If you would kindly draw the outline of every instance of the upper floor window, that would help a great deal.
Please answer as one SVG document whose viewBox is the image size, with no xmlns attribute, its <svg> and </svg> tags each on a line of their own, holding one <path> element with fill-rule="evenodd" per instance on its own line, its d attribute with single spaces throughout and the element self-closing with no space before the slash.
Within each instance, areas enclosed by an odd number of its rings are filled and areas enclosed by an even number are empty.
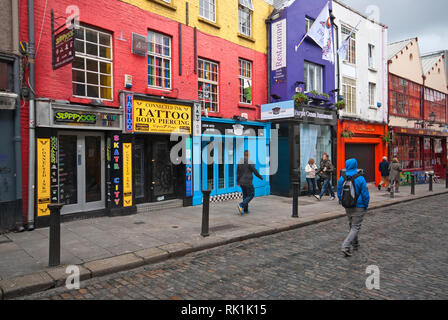
<svg viewBox="0 0 448 320">
<path fill-rule="evenodd" d="M 312 91 L 316 91 L 319 93 L 323 93 L 323 67 L 319 65 L 308 62 L 304 62 L 304 73 L 305 91 L 308 92 Z"/>
<path fill-rule="evenodd" d="M 417 119 L 421 119 L 421 100 L 422 86 L 416 83 L 411 82 L 399 77 L 389 74 L 389 83 L 390 99 L 389 103 L 390 109 L 390 114 L 398 116 L 407 117 Z"/>
<path fill-rule="evenodd" d="M 9 63 L 5 61 L 0 61 L 0 91 L 12 91 L 13 76 L 12 69 L 12 64 Z"/>
<path fill-rule="evenodd" d="M 375 45 L 369 44 L 368 47 L 368 64 L 369 68 L 373 68 L 375 67 L 374 62 Z"/>
<path fill-rule="evenodd" d="M 435 115 L 435 121 L 439 123 L 444 123 L 447 121 L 446 117 L 447 113 L 446 106 L 446 96 L 445 94 L 435 90 L 427 88 L 425 88 L 425 94 L 424 92 L 425 102 L 425 119 L 431 121 L 430 116 L 433 112 Z"/>
<path fill-rule="evenodd" d="M 311 28 L 313 24 L 315 21 L 314 19 L 306 17 L 305 19 L 306 25 L 306 30 L 307 34 L 308 32 Z"/>
<path fill-rule="evenodd" d="M 106 100 L 112 100 L 112 34 L 83 26 L 80 26 L 76 33 L 75 48 L 75 57 L 72 66 L 72 75 L 73 95 L 77 97 L 86 98 L 96 98 Z"/>
<path fill-rule="evenodd" d="M 219 112 L 218 88 L 219 90 L 219 67 L 217 63 L 207 60 L 198 58 L 198 99 L 202 102 L 204 107 L 213 112 Z"/>
<path fill-rule="evenodd" d="M 343 78 L 343 94 L 346 105 L 345 112 L 351 114 L 356 114 L 356 80 L 344 77 Z"/>
<path fill-rule="evenodd" d="M 252 1 L 250 0 L 239 0 L 239 32 L 242 34 L 250 37 L 252 35 L 251 30 L 252 16 L 253 8 Z"/>
<path fill-rule="evenodd" d="M 370 83 L 369 81 L 369 105 L 370 107 L 374 107 L 376 102 L 376 84 L 374 83 Z"/>
<path fill-rule="evenodd" d="M 151 31 L 148 31 L 148 86 L 164 89 L 171 89 L 171 37 Z"/>
<path fill-rule="evenodd" d="M 252 100 L 252 63 L 249 61 L 243 59 L 239 59 L 239 102 L 244 103 L 251 104 Z"/>
<path fill-rule="evenodd" d="M 204 18 L 213 22 L 216 22 L 216 0 L 200 0 L 199 3 L 199 13 L 200 17 Z"/>
<path fill-rule="evenodd" d="M 347 62 L 352 64 L 356 64 L 356 37 L 355 32 L 353 32 L 350 37 L 348 44 L 347 53 Z M 349 36 L 352 30 L 349 28 L 343 25 L 341 28 L 342 38 L 343 42 Z"/>
</svg>

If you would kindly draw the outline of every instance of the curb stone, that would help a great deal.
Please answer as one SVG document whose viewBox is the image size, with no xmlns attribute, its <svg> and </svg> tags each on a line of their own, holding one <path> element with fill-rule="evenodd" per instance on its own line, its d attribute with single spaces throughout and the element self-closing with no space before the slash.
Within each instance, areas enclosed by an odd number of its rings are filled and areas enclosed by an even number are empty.
<svg viewBox="0 0 448 320">
<path fill-rule="evenodd" d="M 55 284 L 52 278 L 45 272 L 36 273 L 17 277 L 0 281 L 0 291 L 2 291 L 3 299 L 8 299 L 13 298 L 27 294 L 30 294 L 54 288 Z"/>
<path fill-rule="evenodd" d="M 66 273 L 66 270 L 67 266 L 60 266 L 60 267 L 49 269 L 45 271 L 54 281 L 56 287 L 59 287 L 65 285 L 67 277 L 70 275 Z M 81 265 L 76 265 L 80 270 L 80 281 L 83 281 L 91 278 L 92 276 L 91 271 Z"/>
<path fill-rule="evenodd" d="M 218 247 L 229 244 L 276 234 L 297 229 L 304 227 L 342 218 L 347 214 L 341 210 L 337 210 L 310 217 L 300 218 L 301 222 L 282 226 L 278 225 L 269 229 L 258 231 L 243 235 L 240 234 L 231 238 L 207 238 L 163 245 L 155 248 L 143 249 L 135 252 L 108 258 L 87 262 L 81 265 L 77 265 L 82 271 L 80 275 L 82 280 L 84 280 L 109 274 L 132 269 L 148 264 L 152 264 L 167 260 L 171 258 L 183 256 L 189 253 L 201 251 Z M 63 285 L 66 281 L 59 276 L 64 267 L 53 269 L 9 279 L 0 280 L 0 300 L 13 298 L 46 290 Z M 424 195 L 407 196 L 400 199 L 396 199 L 380 204 L 372 204 L 368 211 L 384 208 L 394 205 L 448 193 L 446 190 Z M 37 281 L 29 281 L 37 278 Z"/>
<path fill-rule="evenodd" d="M 92 278 L 131 269 L 139 267 L 144 265 L 144 260 L 133 253 L 125 254 L 108 258 L 92 261 L 84 263 L 83 266 L 91 272 Z"/>
</svg>

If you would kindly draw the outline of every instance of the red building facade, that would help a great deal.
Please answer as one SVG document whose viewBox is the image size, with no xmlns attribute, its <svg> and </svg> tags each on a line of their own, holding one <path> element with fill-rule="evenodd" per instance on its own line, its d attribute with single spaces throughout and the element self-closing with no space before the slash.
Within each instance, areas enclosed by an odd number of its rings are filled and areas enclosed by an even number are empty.
<svg viewBox="0 0 448 320">
<path fill-rule="evenodd" d="M 67 9 L 72 3 L 68 1 L 51 1 L 36 0 L 34 9 L 35 21 L 35 45 L 36 51 L 35 66 L 36 122 L 36 146 L 56 136 L 58 140 L 58 159 L 62 160 L 69 150 L 76 153 L 76 146 L 81 144 L 86 151 L 79 151 L 85 161 L 81 172 L 73 159 L 63 164 L 73 168 L 79 176 L 70 178 L 71 191 L 65 190 L 65 194 L 83 193 L 81 201 L 67 202 L 66 208 L 73 204 L 73 211 L 103 210 L 108 207 L 108 200 L 112 203 L 114 191 L 123 193 L 125 186 L 122 181 L 114 187 L 113 183 L 114 175 L 103 167 L 89 167 L 89 163 L 113 161 L 109 154 L 123 129 L 124 120 L 125 94 L 136 94 L 149 100 L 154 99 L 159 102 L 165 100 L 174 105 L 203 99 L 210 106 L 208 116 L 227 119 L 243 115 L 251 122 L 260 118 L 258 106 L 267 102 L 266 55 L 218 37 L 209 35 L 197 29 L 141 9 L 121 1 L 77 1 L 81 31 L 75 41 L 75 61 L 53 71 L 52 64 L 52 40 L 50 24 L 52 9 L 56 18 L 56 26 L 65 23 Z M 23 183 L 24 221 L 28 221 L 28 153 L 29 106 L 27 102 L 22 110 Z M 95 114 L 97 120 L 96 124 L 56 123 L 58 114 L 62 113 Z M 250 64 L 250 72 L 245 71 L 244 76 L 249 77 L 251 86 L 251 100 L 241 102 L 241 85 L 242 65 Z M 148 39 L 148 52 L 142 56 L 132 52 L 133 32 Z M 21 41 L 28 41 L 28 10 L 26 1 L 21 1 Z M 216 90 L 203 95 L 200 76 L 206 81 L 216 83 Z M 50 190 L 40 190 L 40 177 L 36 177 L 36 211 L 39 212 L 40 192 L 44 194 Z M 134 138 L 120 136 L 121 143 L 134 143 Z M 91 184 L 91 191 L 75 187 L 81 183 Z M 216 98 L 214 107 L 210 102 L 214 93 Z M 37 161 L 44 149 L 37 149 Z M 61 198 L 61 187 L 59 186 L 56 197 Z M 112 199 L 105 199 L 103 194 L 111 195 Z M 125 159 L 119 159 L 121 168 Z M 28 78 L 28 67 L 24 72 Z M 59 179 L 62 166 L 59 166 Z M 124 149 L 120 149 L 121 156 Z"/>
</svg>

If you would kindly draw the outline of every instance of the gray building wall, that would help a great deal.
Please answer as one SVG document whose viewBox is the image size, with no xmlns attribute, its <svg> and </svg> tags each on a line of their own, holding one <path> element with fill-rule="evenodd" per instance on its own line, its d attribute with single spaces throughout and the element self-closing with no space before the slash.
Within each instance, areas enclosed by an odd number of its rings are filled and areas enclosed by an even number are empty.
<svg viewBox="0 0 448 320">
<path fill-rule="evenodd" d="M 1 29 L 0 36 L 0 52 L 5 53 L 12 52 L 13 48 L 12 35 L 12 7 L 11 0 L 0 0 L 0 31 Z"/>
</svg>

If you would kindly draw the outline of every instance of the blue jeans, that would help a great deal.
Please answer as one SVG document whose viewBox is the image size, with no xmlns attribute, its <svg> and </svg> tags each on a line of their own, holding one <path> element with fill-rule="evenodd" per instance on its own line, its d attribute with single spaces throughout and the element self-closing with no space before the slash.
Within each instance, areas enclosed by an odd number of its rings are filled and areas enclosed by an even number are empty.
<svg viewBox="0 0 448 320">
<path fill-rule="evenodd" d="M 306 178 L 306 179 L 308 186 L 308 195 L 315 195 L 317 193 L 316 190 L 316 179 L 314 178 Z"/>
<path fill-rule="evenodd" d="M 320 196 L 321 197 L 323 197 L 327 190 L 328 189 L 330 191 L 331 197 L 335 197 L 335 195 L 331 185 L 331 178 L 327 178 L 329 179 L 325 179 L 323 185 L 322 190 Z"/>
<path fill-rule="evenodd" d="M 250 202 L 254 197 L 254 188 L 251 184 L 251 186 L 245 186 L 241 185 L 241 187 L 243 195 L 243 202 L 239 204 L 243 209 L 246 214 L 248 211 L 248 206 Z"/>
</svg>

